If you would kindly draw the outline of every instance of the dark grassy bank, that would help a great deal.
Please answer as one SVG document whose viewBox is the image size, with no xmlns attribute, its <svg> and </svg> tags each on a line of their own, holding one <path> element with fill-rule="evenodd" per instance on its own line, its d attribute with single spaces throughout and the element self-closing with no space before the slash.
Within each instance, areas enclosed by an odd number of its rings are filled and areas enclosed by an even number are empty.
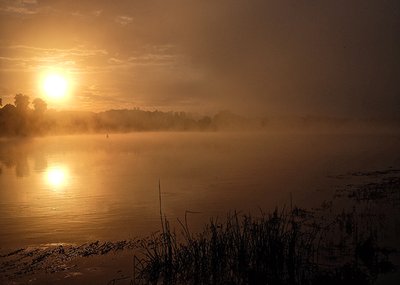
<svg viewBox="0 0 400 285">
<path fill-rule="evenodd" d="M 167 218 L 163 220 L 164 232 L 142 241 L 143 257 L 135 259 L 135 283 L 140 284 L 163 282 L 161 284 L 323 284 L 337 284 L 341 283 L 372 284 L 379 274 L 393 271 L 394 267 L 389 258 L 392 249 L 379 247 L 376 231 L 372 229 L 360 232 L 359 225 L 355 222 L 353 214 L 345 213 L 335 219 L 332 224 L 324 225 L 315 221 L 313 216 L 303 210 L 296 208 L 290 211 L 284 209 L 268 214 L 262 214 L 256 218 L 249 215 L 229 214 L 225 222 L 211 221 L 200 234 L 193 235 L 189 232 L 186 225 L 182 225 L 184 242 L 179 240 L 176 233 L 170 229 Z"/>
<path fill-rule="evenodd" d="M 377 184 L 348 185 L 347 192 L 340 188 L 334 200 L 323 203 L 321 207 L 310 211 L 296 207 L 286 207 L 267 213 L 260 211 L 259 215 L 246 215 L 235 212 L 231 213 L 221 222 L 216 219 L 211 220 L 201 233 L 194 234 L 190 232 L 185 214 L 185 221 L 180 221 L 180 230 L 178 234 L 171 229 L 169 221 L 161 214 L 162 228 L 161 232 L 141 241 L 142 253 L 134 257 L 134 274 L 131 284 L 373 284 L 380 275 L 395 271 L 396 267 L 392 260 L 397 253 L 396 248 L 387 245 L 384 238 L 391 234 L 385 231 L 385 217 L 381 210 L 387 211 L 387 202 L 398 199 L 400 179 L 395 177 L 385 177 Z M 341 207 L 339 212 L 333 203 L 343 196 L 354 204 Z M 362 193 L 364 200 L 356 199 L 354 193 Z M 394 206 L 395 213 L 398 213 L 398 207 Z M 375 195 L 378 190 L 380 195 Z"/>
</svg>

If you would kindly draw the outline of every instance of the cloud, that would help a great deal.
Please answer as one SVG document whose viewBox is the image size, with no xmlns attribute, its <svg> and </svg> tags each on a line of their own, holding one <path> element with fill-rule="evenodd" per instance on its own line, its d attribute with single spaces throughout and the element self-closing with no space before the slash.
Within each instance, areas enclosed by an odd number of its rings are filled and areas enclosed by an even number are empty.
<svg viewBox="0 0 400 285">
<path fill-rule="evenodd" d="M 24 15 L 32 15 L 38 13 L 37 1 L 35 0 L 29 0 L 13 1 L 9 1 L 5 0 L 7 1 L 3 1 L 3 3 L 0 3 L 0 12 L 5 13 L 17 14 Z"/>
<path fill-rule="evenodd" d="M 81 47 L 76 47 L 67 49 L 45 48 L 22 45 L 15 45 L 7 47 L 1 47 L 0 51 L 6 54 L 11 54 L 11 56 L 4 56 L 0 57 L 1 66 L 0 71 L 11 71 L 9 70 L 17 71 L 21 69 L 26 69 L 34 71 L 42 68 L 45 66 L 50 66 L 55 67 L 55 66 L 67 68 L 74 70 L 78 69 L 78 63 L 87 61 L 90 58 L 106 57 L 108 53 L 103 49 L 88 49 Z"/>
<path fill-rule="evenodd" d="M 96 10 L 92 11 L 92 15 L 97 16 L 95 17 L 99 17 L 103 12 L 103 10 L 99 9 L 101 10 Z"/>
<path fill-rule="evenodd" d="M 3 47 L 3 49 L 9 49 L 24 50 L 33 52 L 48 53 L 67 54 L 81 56 L 88 56 L 101 54 L 102 55 L 106 55 L 108 54 L 106 50 L 104 49 L 87 49 L 83 47 L 75 47 L 66 49 L 52 48 L 46 48 L 33 46 L 21 45 L 12 45 L 8 47 Z"/>
<path fill-rule="evenodd" d="M 119 24 L 123 26 L 124 26 L 131 23 L 133 19 L 132 17 L 126 16 L 118 16 L 113 20 Z"/>
<path fill-rule="evenodd" d="M 9 6 L 5 8 L 0 8 L 0 11 L 3 12 L 8 13 L 12 13 L 24 15 L 30 15 L 38 13 L 38 10 L 35 8 L 20 7 L 14 6 Z"/>
</svg>

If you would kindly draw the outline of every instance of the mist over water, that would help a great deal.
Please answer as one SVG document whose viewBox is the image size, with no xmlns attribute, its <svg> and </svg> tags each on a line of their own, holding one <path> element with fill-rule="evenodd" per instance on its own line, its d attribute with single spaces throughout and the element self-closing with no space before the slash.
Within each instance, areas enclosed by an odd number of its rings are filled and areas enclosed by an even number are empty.
<svg viewBox="0 0 400 285">
<path fill-rule="evenodd" d="M 173 221 L 184 216 L 186 210 L 199 213 L 189 215 L 189 224 L 193 230 L 199 230 L 211 216 L 224 216 L 227 211 L 235 209 L 244 212 L 258 212 L 259 208 L 267 210 L 283 204 L 288 204 L 291 196 L 295 204 L 308 207 L 319 205 L 325 199 L 329 199 L 336 186 L 343 182 L 331 177 L 355 171 L 367 171 L 400 167 L 400 155 L 398 151 L 400 135 L 336 135 L 241 133 L 201 133 L 145 132 L 128 134 L 59 136 L 30 139 L 0 139 L 0 243 L 3 248 L 50 243 L 81 243 L 92 240 L 115 240 L 147 235 L 159 229 L 158 181 L 161 181 L 163 212 Z"/>
</svg>

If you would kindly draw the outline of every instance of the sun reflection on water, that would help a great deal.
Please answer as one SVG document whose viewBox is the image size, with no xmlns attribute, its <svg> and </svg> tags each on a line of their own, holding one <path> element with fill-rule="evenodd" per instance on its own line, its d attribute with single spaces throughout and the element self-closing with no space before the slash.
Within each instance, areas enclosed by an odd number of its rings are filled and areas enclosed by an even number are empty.
<svg viewBox="0 0 400 285">
<path fill-rule="evenodd" d="M 57 191 L 62 189 L 67 185 L 69 176 L 68 170 L 66 167 L 62 166 L 49 167 L 45 174 L 46 182 L 51 186 L 53 190 L 57 190 Z"/>
</svg>

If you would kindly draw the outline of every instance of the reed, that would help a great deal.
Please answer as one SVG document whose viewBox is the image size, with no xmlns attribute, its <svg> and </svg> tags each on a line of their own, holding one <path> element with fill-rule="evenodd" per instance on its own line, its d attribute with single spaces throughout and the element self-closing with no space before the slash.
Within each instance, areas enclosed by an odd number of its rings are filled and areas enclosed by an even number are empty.
<svg viewBox="0 0 400 285">
<path fill-rule="evenodd" d="M 386 233 L 384 222 L 386 215 L 374 210 L 383 207 L 375 207 L 383 198 L 392 200 L 398 196 L 398 180 L 395 185 L 391 179 L 390 187 L 385 187 L 384 195 L 372 195 L 373 200 L 367 199 L 364 204 L 358 200 L 349 208 L 334 207 L 333 202 L 341 195 L 336 195 L 332 201 L 324 202 L 319 209 L 308 210 L 296 207 L 290 202 L 290 208 L 284 207 L 267 213 L 260 210 L 260 214 L 241 214 L 235 211 L 230 213 L 221 221 L 217 218 L 211 219 L 200 233 L 191 233 L 187 221 L 187 211 L 183 222 L 178 219 L 180 230 L 178 235 L 171 227 L 169 221 L 162 211 L 161 186 L 159 181 L 159 196 L 161 231 L 140 241 L 140 254 L 134 256 L 134 274 L 131 284 L 307 284 L 373 284 L 381 274 L 396 270 L 389 257 L 398 250 L 382 246 L 379 233 Z M 376 187 L 367 184 L 356 188 L 348 188 L 344 190 L 362 194 L 376 193 Z M 383 211 L 390 213 L 386 206 L 392 204 L 384 203 Z M 352 195 L 345 195 L 351 199 Z"/>
<path fill-rule="evenodd" d="M 243 215 L 236 212 L 229 213 L 223 223 L 212 218 L 201 233 L 192 234 L 186 224 L 179 221 L 182 229 L 179 237 L 171 227 L 167 218 L 162 216 L 163 231 L 141 241 L 142 258 L 135 257 L 136 265 L 133 284 L 319 284 L 323 283 L 332 284 L 339 282 L 355 282 L 359 284 L 368 284 L 374 281 L 381 267 L 387 266 L 387 271 L 391 268 L 383 249 L 377 247 L 377 241 L 372 231 L 360 233 L 356 231 L 357 225 L 354 214 L 339 214 L 331 222 L 325 225 L 312 213 L 299 208 L 289 209 L 284 208 L 268 214 L 261 212 L 259 216 Z"/>
</svg>

